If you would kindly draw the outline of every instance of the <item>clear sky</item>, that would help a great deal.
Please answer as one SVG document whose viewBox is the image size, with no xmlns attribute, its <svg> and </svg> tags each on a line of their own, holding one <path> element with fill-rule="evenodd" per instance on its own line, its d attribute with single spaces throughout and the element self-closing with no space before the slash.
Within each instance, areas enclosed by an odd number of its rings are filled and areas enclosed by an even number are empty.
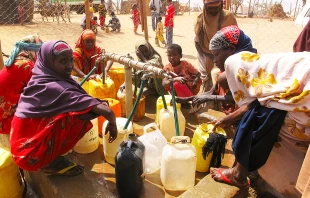
<svg viewBox="0 0 310 198">
<path fill-rule="evenodd" d="M 290 8 L 290 4 L 292 5 L 292 9 L 295 10 L 296 0 L 282 0 L 282 6 L 283 6 L 285 12 L 288 12 Z M 198 4 L 201 8 L 204 0 L 190 0 L 191 2 L 191 7 L 196 7 Z M 243 4 L 246 6 L 248 6 L 249 0 L 243 0 Z M 297 7 L 297 9 L 299 4 L 301 8 L 302 2 L 302 0 L 297 0 L 298 2 Z M 179 0 L 180 3 L 186 3 L 189 1 L 187 0 Z M 280 3 L 281 1 L 281 0 L 272 0 L 273 3 L 278 2 L 276 3 Z M 267 0 L 268 2 L 269 4 L 271 0 Z M 255 1 L 259 1 L 257 0 L 252 0 L 252 2 Z M 261 2 L 264 0 L 258 0 Z"/>
</svg>

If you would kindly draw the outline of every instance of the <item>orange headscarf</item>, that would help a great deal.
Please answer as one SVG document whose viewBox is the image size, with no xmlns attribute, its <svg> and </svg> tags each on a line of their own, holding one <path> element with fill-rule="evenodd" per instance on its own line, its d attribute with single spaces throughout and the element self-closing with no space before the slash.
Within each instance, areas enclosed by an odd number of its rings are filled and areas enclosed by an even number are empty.
<svg viewBox="0 0 310 198">
<path fill-rule="evenodd" d="M 93 56 L 100 53 L 101 52 L 101 48 L 97 46 L 96 45 L 96 36 L 94 32 L 91 30 L 87 29 L 82 32 L 76 44 L 75 48 L 73 52 L 74 62 L 75 64 L 83 73 L 88 74 L 95 64 L 95 58 L 90 58 Z M 85 48 L 84 44 L 84 40 L 86 40 L 87 39 L 93 39 L 95 40 L 95 44 L 93 49 L 89 50 Z M 99 75 L 102 71 L 101 66 L 100 65 L 97 70 L 94 72 Z"/>
</svg>

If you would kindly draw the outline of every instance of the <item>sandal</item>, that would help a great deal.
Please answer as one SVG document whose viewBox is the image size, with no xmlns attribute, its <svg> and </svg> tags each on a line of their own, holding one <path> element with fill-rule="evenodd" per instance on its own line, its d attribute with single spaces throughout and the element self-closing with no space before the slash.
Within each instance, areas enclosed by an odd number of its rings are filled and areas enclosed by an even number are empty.
<svg viewBox="0 0 310 198">
<path fill-rule="evenodd" d="M 70 161 L 64 157 L 62 156 L 60 156 L 56 158 L 48 167 L 44 168 L 44 174 L 47 176 L 55 175 L 70 176 L 74 176 L 78 175 L 82 173 L 84 168 L 82 165 L 79 165 Z"/>
<path fill-rule="evenodd" d="M 245 185 L 238 185 L 239 182 L 233 182 L 227 177 L 222 173 L 223 168 L 216 168 L 217 175 L 218 173 L 221 176 L 222 182 L 227 184 L 241 188 L 248 188 L 250 185 L 250 181 L 248 177 L 247 179 L 247 184 Z"/>
</svg>

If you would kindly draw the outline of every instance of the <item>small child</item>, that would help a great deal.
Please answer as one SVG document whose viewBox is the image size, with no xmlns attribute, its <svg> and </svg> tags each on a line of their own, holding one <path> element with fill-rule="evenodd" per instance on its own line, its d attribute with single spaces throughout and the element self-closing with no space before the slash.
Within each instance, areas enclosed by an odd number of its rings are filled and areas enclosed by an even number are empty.
<svg viewBox="0 0 310 198">
<path fill-rule="evenodd" d="M 164 67 L 165 71 L 170 73 L 173 77 L 174 84 L 174 88 L 178 97 L 188 97 L 192 96 L 197 95 L 200 90 L 200 85 L 201 87 L 202 82 L 200 78 L 200 74 L 196 68 L 190 63 L 181 59 L 182 57 L 182 49 L 180 45 L 176 44 L 172 44 L 168 47 L 167 51 L 168 59 L 170 63 Z M 169 81 L 166 77 L 163 80 L 163 85 L 169 92 Z"/>
<path fill-rule="evenodd" d="M 140 22 L 140 13 L 138 9 L 138 5 L 137 4 L 133 4 L 132 9 L 132 17 L 131 17 L 133 21 L 134 27 L 134 33 L 137 34 L 137 30 Z"/>
<path fill-rule="evenodd" d="M 163 26 L 164 28 L 162 21 L 162 17 L 158 17 L 158 22 L 156 30 L 155 44 L 159 47 L 159 41 L 166 46 L 166 44 L 165 40 L 163 36 Z"/>
<path fill-rule="evenodd" d="M 114 12 L 111 12 L 111 17 L 112 17 L 109 22 L 108 27 L 111 27 L 112 29 L 112 31 L 116 31 L 116 29 L 119 33 L 121 26 L 120 22 L 119 20 L 116 16 Z"/>
</svg>

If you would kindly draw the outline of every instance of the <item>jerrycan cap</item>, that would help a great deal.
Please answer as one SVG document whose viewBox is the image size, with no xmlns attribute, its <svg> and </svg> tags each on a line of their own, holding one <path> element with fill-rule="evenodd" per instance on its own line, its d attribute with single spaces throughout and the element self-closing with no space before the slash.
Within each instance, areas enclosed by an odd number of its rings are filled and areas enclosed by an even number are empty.
<svg viewBox="0 0 310 198">
<path fill-rule="evenodd" d="M 199 127 L 201 130 L 202 131 L 206 133 L 211 133 L 212 130 L 214 126 L 214 124 L 210 124 L 204 123 L 199 126 Z M 219 134 L 226 135 L 226 134 L 225 130 L 221 127 L 217 127 L 215 131 L 215 132 Z"/>
<path fill-rule="evenodd" d="M 170 143 L 173 144 L 183 144 L 190 143 L 190 138 L 187 136 L 173 136 L 171 139 Z"/>
</svg>

